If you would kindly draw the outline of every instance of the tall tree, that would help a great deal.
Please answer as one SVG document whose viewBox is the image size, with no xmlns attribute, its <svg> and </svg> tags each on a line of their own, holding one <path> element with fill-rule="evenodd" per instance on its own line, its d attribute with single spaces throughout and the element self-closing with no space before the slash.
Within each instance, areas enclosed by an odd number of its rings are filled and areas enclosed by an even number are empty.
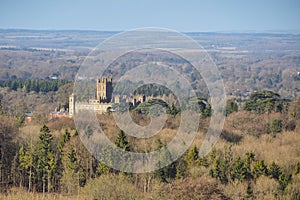
<svg viewBox="0 0 300 200">
<path fill-rule="evenodd" d="M 37 165 L 36 169 L 38 182 L 42 184 L 42 190 L 44 194 L 46 190 L 46 185 L 48 186 L 47 189 L 48 193 L 51 189 L 51 180 L 52 176 L 55 171 L 55 166 L 56 166 L 53 154 L 52 144 L 53 140 L 53 137 L 49 129 L 46 125 L 43 125 L 43 126 L 40 130 L 39 140 L 38 140 L 36 152 L 37 157 L 36 159 Z"/>
<path fill-rule="evenodd" d="M 232 177 L 233 180 L 237 180 L 242 181 L 247 178 L 247 172 L 248 174 L 247 167 L 245 167 L 245 163 L 243 159 L 240 157 L 238 157 L 234 162 L 233 164 Z"/>
<path fill-rule="evenodd" d="M 115 141 L 115 145 L 120 148 L 126 151 L 129 151 L 130 150 L 130 146 L 128 142 L 127 138 L 123 130 L 120 130 Z"/>
<path fill-rule="evenodd" d="M 27 149 L 24 149 L 23 145 L 19 150 L 19 169 L 22 171 L 24 171 L 26 176 L 28 175 L 28 191 L 31 191 L 32 189 L 32 183 L 34 168 L 34 148 L 32 142 L 31 142 Z"/>
<path fill-rule="evenodd" d="M 73 147 L 71 147 L 69 151 L 63 156 L 63 164 L 64 168 L 62 180 L 62 187 L 63 191 L 69 194 L 73 194 L 78 191 L 80 183 L 79 178 L 79 165 L 77 156 L 75 151 Z"/>
<path fill-rule="evenodd" d="M 189 150 L 187 154 L 185 159 L 186 161 L 190 166 L 195 165 L 199 157 L 199 152 L 196 146 L 195 146 Z"/>
<path fill-rule="evenodd" d="M 61 136 L 59 144 L 59 149 L 61 152 L 66 142 L 68 142 L 70 140 L 71 136 L 70 131 L 69 133 L 68 129 L 66 129 L 64 134 Z"/>
<path fill-rule="evenodd" d="M 167 163 L 170 163 L 172 159 L 172 156 L 165 144 L 163 147 L 161 147 L 162 150 L 159 155 L 158 161 L 156 165 L 157 168 L 156 175 L 162 183 L 163 182 L 168 182 L 169 179 L 177 177 L 176 176 L 176 168 L 175 163 L 169 164 Z"/>
</svg>

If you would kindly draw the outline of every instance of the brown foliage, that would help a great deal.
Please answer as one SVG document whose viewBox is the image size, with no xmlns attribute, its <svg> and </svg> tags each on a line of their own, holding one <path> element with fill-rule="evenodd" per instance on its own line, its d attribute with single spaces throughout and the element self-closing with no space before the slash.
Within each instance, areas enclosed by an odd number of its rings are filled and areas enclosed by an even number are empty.
<svg viewBox="0 0 300 200">
<path fill-rule="evenodd" d="M 1 179 L 0 186 L 0 192 L 4 192 L 7 188 L 9 181 L 10 183 L 10 178 L 8 174 L 10 174 L 12 165 L 11 161 L 13 160 L 15 153 L 17 150 L 17 146 L 15 143 L 15 139 L 18 132 L 18 127 L 16 123 L 15 122 L 15 118 L 9 116 L 1 115 L 0 116 L 0 181 Z"/>
<path fill-rule="evenodd" d="M 57 118 L 55 119 L 54 119 L 48 122 L 47 125 L 51 131 L 52 130 L 55 131 L 55 130 L 59 131 L 67 128 L 71 130 L 74 130 L 75 128 L 74 120 L 69 118 Z"/>
<path fill-rule="evenodd" d="M 216 180 L 209 178 L 199 177 L 199 178 L 192 179 L 194 178 L 188 178 L 174 181 L 173 183 L 164 185 L 159 192 L 159 196 L 158 199 L 168 199 L 173 200 L 182 199 L 180 200 L 201 199 L 210 199 L 214 200 L 221 199 L 223 200 L 230 199 L 229 197 L 226 197 L 221 188 L 218 184 Z"/>
<path fill-rule="evenodd" d="M 226 120 L 226 126 L 230 128 L 232 131 L 236 131 L 240 133 L 241 134 L 252 135 L 258 137 L 263 134 L 269 133 L 268 132 L 269 127 L 268 122 L 269 117 L 267 114 L 263 114 L 259 115 L 249 112 L 245 111 L 239 111 L 241 112 L 232 113 Z"/>
</svg>

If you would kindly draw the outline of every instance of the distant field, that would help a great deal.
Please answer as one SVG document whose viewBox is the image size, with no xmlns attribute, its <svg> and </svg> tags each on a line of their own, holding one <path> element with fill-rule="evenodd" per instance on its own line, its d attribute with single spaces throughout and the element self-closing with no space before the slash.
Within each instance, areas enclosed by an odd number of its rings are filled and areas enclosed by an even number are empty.
<svg viewBox="0 0 300 200">
<path fill-rule="evenodd" d="M 279 34 L 257 33 L 188 33 L 186 34 L 201 44 L 216 64 L 220 71 L 226 87 L 227 94 L 239 96 L 255 90 L 267 89 L 275 91 L 288 98 L 293 98 L 300 94 L 300 76 L 298 72 L 300 68 L 300 34 Z M 103 41 L 118 32 L 84 31 L 43 31 L 21 30 L 0 30 L 0 80 L 16 79 L 42 79 L 58 74 L 60 79 L 73 80 L 82 63 L 91 50 Z M 130 64 L 129 62 L 124 65 Z"/>
</svg>

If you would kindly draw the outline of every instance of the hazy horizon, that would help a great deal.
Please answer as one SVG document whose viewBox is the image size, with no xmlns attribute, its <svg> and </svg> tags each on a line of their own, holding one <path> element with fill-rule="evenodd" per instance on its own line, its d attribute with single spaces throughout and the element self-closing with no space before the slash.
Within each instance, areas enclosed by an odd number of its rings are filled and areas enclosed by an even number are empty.
<svg viewBox="0 0 300 200">
<path fill-rule="evenodd" d="M 121 1 L 100 1 L 90 0 L 83 2 L 74 2 L 69 0 L 63 1 L 39 1 L 35 0 L 21 1 L 12 0 L 12 1 L 4 0 L 0 2 L 0 29 L 18 29 L 41 30 L 79 30 L 112 31 L 125 31 L 143 27 L 161 27 L 184 32 L 295 32 L 300 33 L 300 25 L 298 21 L 300 17 L 300 2 L 296 0 L 276 1 L 267 0 L 263 1 L 256 0 L 248 1 L 229 0 L 225 2 L 216 0 L 208 1 L 192 1 L 186 2 L 160 1 L 156 0 L 152 1 L 146 1 L 130 0 L 125 2 Z"/>
<path fill-rule="evenodd" d="M 207 34 L 211 33 L 220 34 L 300 34 L 300 28 L 298 31 L 297 29 L 293 30 L 279 30 L 273 29 L 275 30 L 223 30 L 217 31 L 219 30 L 211 31 L 180 31 L 183 33 L 191 34 L 196 33 L 200 33 Z M 126 31 L 134 30 L 140 28 L 134 28 L 126 30 L 116 30 L 96 29 L 52 29 L 24 28 L 1 28 L 0 26 L 0 31 L 32 31 L 41 32 L 45 31 L 45 32 L 49 31 L 66 32 L 70 31 L 71 32 L 77 32 L 75 31 L 82 32 L 99 32 L 116 33 L 120 33 Z M 142 28 L 153 28 L 151 27 L 139 27 Z M 161 28 L 159 27 L 152 27 L 155 28 Z M 175 31 L 177 31 L 173 29 L 169 29 Z"/>
</svg>

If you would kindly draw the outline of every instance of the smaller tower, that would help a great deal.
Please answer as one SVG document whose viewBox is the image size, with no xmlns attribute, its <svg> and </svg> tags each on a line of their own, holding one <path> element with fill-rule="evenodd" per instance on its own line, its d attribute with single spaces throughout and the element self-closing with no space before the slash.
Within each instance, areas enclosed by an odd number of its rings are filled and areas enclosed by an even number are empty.
<svg viewBox="0 0 300 200">
<path fill-rule="evenodd" d="M 119 95 L 115 95 L 114 98 L 114 103 L 118 104 L 119 102 L 120 104 L 120 96 Z"/>
<path fill-rule="evenodd" d="M 75 113 L 75 109 L 76 97 L 73 92 L 69 97 L 69 116 L 72 117 L 73 117 Z"/>
</svg>

